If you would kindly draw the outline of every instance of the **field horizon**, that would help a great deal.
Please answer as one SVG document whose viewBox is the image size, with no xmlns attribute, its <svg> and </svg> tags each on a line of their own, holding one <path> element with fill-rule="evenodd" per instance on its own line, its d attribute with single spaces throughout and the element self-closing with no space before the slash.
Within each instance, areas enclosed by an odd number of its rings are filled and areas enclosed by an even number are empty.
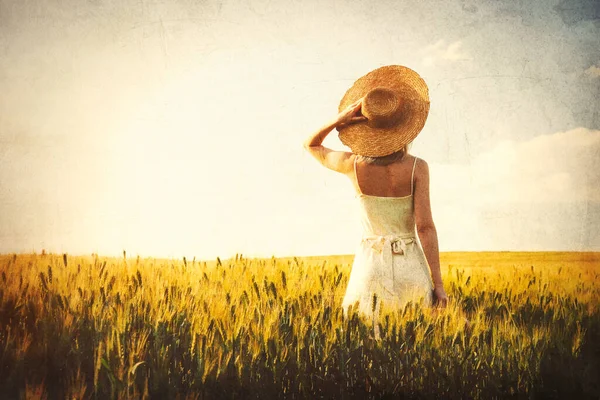
<svg viewBox="0 0 600 400">
<path fill-rule="evenodd" d="M 440 262 L 442 266 L 464 261 L 470 266 L 474 266 L 473 257 L 477 254 L 478 260 L 474 265 L 481 266 L 488 262 L 502 262 L 506 263 L 527 262 L 534 260 L 543 261 L 562 261 L 600 263 L 600 251 L 572 251 L 558 250 L 546 251 L 542 250 L 518 251 L 509 250 L 495 251 L 488 250 L 484 251 L 440 251 Z M 187 259 L 185 261 L 208 264 L 216 263 L 218 259 L 222 262 L 240 259 L 255 260 L 265 260 L 274 259 L 285 261 L 292 261 L 297 258 L 311 262 L 326 261 L 334 261 L 344 263 L 352 263 L 355 254 L 302 255 L 268 256 L 250 256 L 240 253 L 225 257 L 205 258 L 192 257 L 190 260 L 187 256 L 175 257 L 165 257 L 137 254 L 133 255 L 125 253 L 127 259 L 153 260 L 158 261 L 170 261 Z M 0 258 L 19 256 L 61 256 L 66 255 L 77 258 L 98 257 L 105 259 L 123 259 L 123 256 L 104 255 L 99 253 L 46 252 L 42 250 L 41 252 L 10 252 L 0 253 Z"/>
</svg>

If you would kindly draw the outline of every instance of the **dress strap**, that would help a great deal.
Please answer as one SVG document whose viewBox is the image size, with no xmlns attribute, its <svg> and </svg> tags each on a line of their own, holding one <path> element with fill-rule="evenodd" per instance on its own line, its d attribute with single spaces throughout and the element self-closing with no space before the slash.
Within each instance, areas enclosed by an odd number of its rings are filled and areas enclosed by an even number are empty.
<svg viewBox="0 0 600 400">
<path fill-rule="evenodd" d="M 356 154 L 354 157 L 354 169 L 356 182 L 359 193 L 359 194 L 363 194 L 358 181 L 357 169 L 356 164 L 357 164 L 357 160 L 358 156 Z"/>
<path fill-rule="evenodd" d="M 413 195 L 413 190 L 414 174 L 417 158 L 416 156 L 414 160 L 413 167 L 411 177 L 411 195 Z"/>
</svg>

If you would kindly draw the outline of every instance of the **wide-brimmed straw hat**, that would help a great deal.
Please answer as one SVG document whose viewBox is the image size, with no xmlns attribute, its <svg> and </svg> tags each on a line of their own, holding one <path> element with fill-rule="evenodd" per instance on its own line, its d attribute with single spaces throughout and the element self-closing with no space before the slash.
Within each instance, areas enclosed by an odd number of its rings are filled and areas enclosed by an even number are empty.
<svg viewBox="0 0 600 400">
<path fill-rule="evenodd" d="M 347 125 L 338 129 L 340 140 L 356 154 L 372 157 L 382 157 L 401 150 L 404 146 L 413 141 L 423 128 L 429 112 L 429 95 L 426 83 L 416 72 L 406 67 L 397 65 L 392 65 L 379 68 L 358 79 L 346 93 L 340 102 L 339 111 L 343 110 L 364 96 L 361 112 L 367 119 L 366 121 Z"/>
</svg>

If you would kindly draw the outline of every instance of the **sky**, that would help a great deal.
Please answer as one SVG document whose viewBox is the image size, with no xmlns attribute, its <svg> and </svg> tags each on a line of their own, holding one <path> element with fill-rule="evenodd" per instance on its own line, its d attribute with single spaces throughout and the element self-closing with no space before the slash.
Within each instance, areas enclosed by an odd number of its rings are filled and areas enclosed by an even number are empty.
<svg viewBox="0 0 600 400">
<path fill-rule="evenodd" d="M 352 254 L 362 236 L 353 188 L 348 178 L 322 167 L 302 147 L 303 140 L 335 116 L 340 99 L 355 80 L 379 66 L 400 64 L 416 70 L 429 85 L 431 108 L 426 124 L 410 151 L 430 164 L 432 210 L 442 251 L 525 250 L 600 251 L 600 4 L 596 0 L 396 1 L 151 0 L 0 0 L 0 252 L 67 252 L 71 254 L 132 255 L 207 259 L 242 254 L 252 257 L 298 255 Z M 347 152 L 333 131 L 323 144 Z"/>
</svg>

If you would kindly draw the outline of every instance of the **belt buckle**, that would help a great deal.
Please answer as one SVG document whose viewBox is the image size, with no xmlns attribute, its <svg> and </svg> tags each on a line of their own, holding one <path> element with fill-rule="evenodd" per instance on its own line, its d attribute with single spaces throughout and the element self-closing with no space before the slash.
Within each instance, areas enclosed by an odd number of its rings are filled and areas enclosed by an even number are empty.
<svg viewBox="0 0 600 400">
<path fill-rule="evenodd" d="M 399 240 L 395 240 L 391 242 L 392 252 L 393 254 L 400 255 L 404 255 L 404 251 L 402 247 L 402 242 L 400 238 Z"/>
</svg>

